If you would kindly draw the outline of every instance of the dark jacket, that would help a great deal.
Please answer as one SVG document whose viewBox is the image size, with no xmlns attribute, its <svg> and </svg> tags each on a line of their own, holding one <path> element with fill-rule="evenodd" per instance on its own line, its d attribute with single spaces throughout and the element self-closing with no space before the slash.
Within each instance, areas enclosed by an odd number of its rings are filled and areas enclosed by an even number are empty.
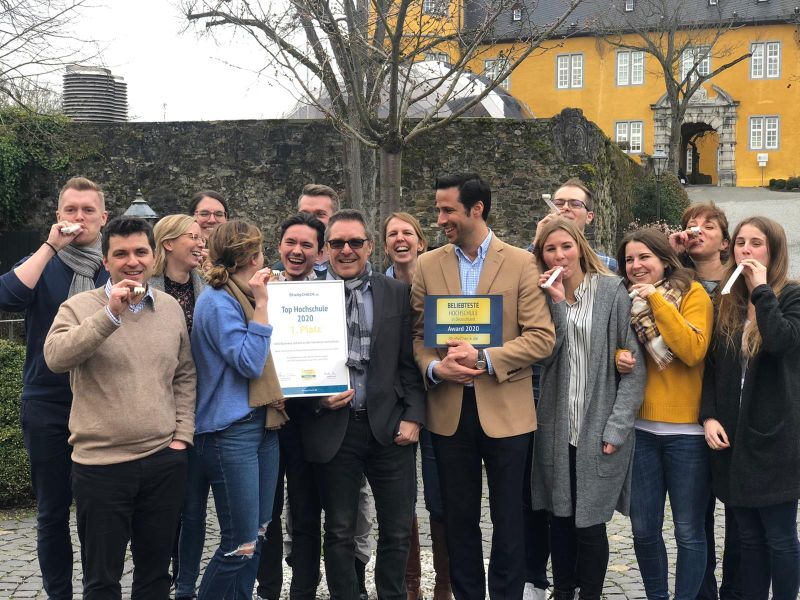
<svg viewBox="0 0 800 600">
<path fill-rule="evenodd" d="M 729 438 L 730 448 L 711 452 L 711 459 L 714 493 L 722 501 L 733 506 L 750 507 L 768 506 L 800 498 L 800 286 L 788 284 L 777 298 L 768 284 L 753 289 L 751 298 L 756 310 L 756 320 L 762 339 L 762 346 L 757 356 L 750 361 L 741 388 L 741 333 L 731 345 L 717 335 L 708 354 L 703 386 L 701 421 L 714 417 L 722 424 Z"/>
<path fill-rule="evenodd" d="M 46 364 L 43 355 L 44 341 L 62 302 L 66 300 L 74 273 L 62 260 L 55 255 L 46 265 L 35 287 L 31 290 L 20 281 L 13 269 L 0 277 L 0 310 L 25 313 L 26 348 L 23 382 L 23 398 L 35 398 L 39 400 L 58 402 L 69 405 L 72 400 L 68 373 L 53 373 Z M 95 284 L 99 287 L 105 284 L 109 275 L 105 268 L 101 266 L 95 278 Z M 17 263 L 15 268 L 26 261 L 29 256 Z"/>
<path fill-rule="evenodd" d="M 366 401 L 368 419 L 372 433 L 377 442 L 385 446 L 392 444 L 400 421 L 405 420 L 425 424 L 425 394 L 422 379 L 413 357 L 411 333 L 409 289 L 406 284 L 379 274 L 373 274 L 370 282 L 373 298 L 373 325 L 371 334 L 370 359 L 367 374 L 367 386 Z M 349 423 L 349 408 L 329 410 L 322 408 L 302 420 L 303 442 L 307 461 L 323 463 L 330 461 L 339 450 Z"/>
</svg>

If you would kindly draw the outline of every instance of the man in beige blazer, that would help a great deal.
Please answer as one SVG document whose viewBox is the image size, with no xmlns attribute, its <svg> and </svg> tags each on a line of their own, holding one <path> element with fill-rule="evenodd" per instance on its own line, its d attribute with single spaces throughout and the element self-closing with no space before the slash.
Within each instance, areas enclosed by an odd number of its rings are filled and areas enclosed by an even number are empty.
<svg viewBox="0 0 800 600">
<path fill-rule="evenodd" d="M 489 565 L 489 594 L 492 599 L 520 600 L 524 586 L 524 548 L 522 514 L 522 493 L 525 463 L 530 434 L 536 427 L 530 365 L 552 354 L 555 336 L 550 314 L 538 283 L 538 272 L 532 254 L 499 241 L 485 223 L 491 207 L 491 188 L 476 174 L 457 174 L 436 179 L 437 224 L 442 228 L 450 244 L 420 256 L 412 289 L 414 353 L 427 385 L 427 426 L 432 433 L 444 502 L 452 585 L 457 600 L 484 599 L 486 587 L 480 526 L 482 462 L 487 472 L 493 528 L 492 550 Z M 424 346 L 424 303 L 426 295 L 463 295 L 497 294 L 503 297 L 502 345 L 479 350 L 466 342 L 451 342 L 448 348 L 432 348 Z"/>
</svg>

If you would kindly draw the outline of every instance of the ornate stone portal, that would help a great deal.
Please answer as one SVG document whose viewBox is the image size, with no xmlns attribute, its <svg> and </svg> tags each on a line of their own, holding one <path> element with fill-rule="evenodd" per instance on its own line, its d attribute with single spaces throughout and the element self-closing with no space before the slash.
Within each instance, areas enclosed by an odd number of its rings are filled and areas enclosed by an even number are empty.
<svg viewBox="0 0 800 600">
<path fill-rule="evenodd" d="M 719 134 L 718 166 L 718 185 L 732 187 L 736 185 L 736 172 L 735 157 L 737 109 L 739 102 L 734 100 L 729 94 L 714 84 L 709 87 L 716 95 L 710 98 L 706 87 L 701 87 L 692 97 L 684 118 L 683 123 L 705 123 Z M 670 107 L 665 93 L 652 107 L 654 114 L 654 149 L 662 149 L 666 151 L 669 137 Z M 687 140 L 681 139 L 681 152 L 685 157 Z"/>
</svg>

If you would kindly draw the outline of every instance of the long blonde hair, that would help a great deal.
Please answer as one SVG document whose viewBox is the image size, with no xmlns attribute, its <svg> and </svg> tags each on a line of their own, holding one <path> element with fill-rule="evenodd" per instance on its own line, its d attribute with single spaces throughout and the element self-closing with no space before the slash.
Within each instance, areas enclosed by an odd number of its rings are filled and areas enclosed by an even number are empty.
<svg viewBox="0 0 800 600">
<path fill-rule="evenodd" d="M 205 274 L 211 287 L 218 289 L 225 285 L 231 276 L 247 264 L 263 250 L 263 237 L 261 232 L 257 227 L 241 220 L 232 220 L 219 225 L 213 232 L 208 241 L 209 259 L 211 266 Z"/>
<path fill-rule="evenodd" d="M 154 234 L 156 246 L 155 250 L 154 275 L 158 276 L 163 275 L 166 268 L 166 262 L 167 254 L 164 246 L 164 242 L 175 240 L 188 231 L 191 226 L 196 222 L 194 218 L 190 216 L 181 214 L 174 214 L 163 217 L 154 227 Z"/>
<path fill-rule="evenodd" d="M 750 293 L 747 288 L 744 277 L 739 277 L 733 285 L 730 294 L 718 296 L 718 314 L 716 329 L 718 336 L 734 349 L 740 332 L 742 334 L 742 353 L 749 359 L 753 357 L 760 351 L 762 339 L 755 320 L 748 327 L 744 328 L 750 297 Z M 788 283 L 788 247 L 784 229 L 779 223 L 766 217 L 754 216 L 739 222 L 731 237 L 735 249 L 736 239 L 742 227 L 748 225 L 755 227 L 766 236 L 769 261 L 767 268 L 767 282 L 777 297 Z M 723 280 L 727 281 L 737 267 L 732 250 Z"/>
<path fill-rule="evenodd" d="M 593 250 L 583 234 L 572 221 L 562 218 L 556 218 L 545 225 L 537 237 L 534 251 L 540 271 L 545 271 L 549 269 L 543 258 L 543 248 L 548 237 L 557 230 L 563 230 L 576 241 L 580 255 L 579 262 L 584 273 L 594 273 L 604 275 L 613 275 Z"/>
</svg>

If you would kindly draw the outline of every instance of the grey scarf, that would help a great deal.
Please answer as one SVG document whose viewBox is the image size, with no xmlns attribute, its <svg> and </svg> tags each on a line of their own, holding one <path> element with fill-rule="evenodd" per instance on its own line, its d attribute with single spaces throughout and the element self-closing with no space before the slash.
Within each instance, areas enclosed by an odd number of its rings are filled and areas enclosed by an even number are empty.
<svg viewBox="0 0 800 600">
<path fill-rule="evenodd" d="M 68 294 L 68 298 L 84 291 L 96 289 L 95 279 L 102 263 L 101 243 L 99 239 L 95 243 L 85 246 L 67 245 L 58 252 L 58 256 L 74 273 Z"/>
<path fill-rule="evenodd" d="M 369 361 L 370 351 L 370 331 L 362 330 L 362 323 L 366 324 L 366 316 L 363 293 L 369 285 L 372 269 L 368 262 L 365 271 L 358 277 L 344 281 L 345 289 L 348 336 L 348 358 L 346 363 L 349 368 L 353 368 L 360 372 L 364 372 Z M 331 269 L 330 274 L 333 279 L 342 279 Z"/>
</svg>

